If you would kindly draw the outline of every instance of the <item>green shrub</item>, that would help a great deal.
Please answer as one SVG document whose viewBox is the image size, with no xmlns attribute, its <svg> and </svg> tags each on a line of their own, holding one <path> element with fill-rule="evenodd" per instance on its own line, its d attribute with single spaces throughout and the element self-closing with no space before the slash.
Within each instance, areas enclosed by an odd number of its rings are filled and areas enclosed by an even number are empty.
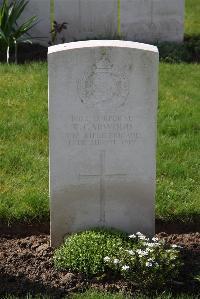
<svg viewBox="0 0 200 299">
<path fill-rule="evenodd" d="M 81 272 L 87 275 L 91 275 L 100 274 L 105 272 L 106 265 L 104 262 L 104 257 L 108 255 L 116 255 L 120 247 L 128 245 L 128 236 L 118 231 L 112 230 L 93 229 L 72 235 L 64 240 L 64 245 L 55 251 L 54 258 L 55 267 L 62 270 L 67 269 L 77 272 Z"/>
<path fill-rule="evenodd" d="M 156 238 L 149 239 L 139 232 L 128 237 L 126 234 L 112 230 L 112 231 L 95 229 L 75 234 L 67 238 L 62 246 L 54 252 L 54 262 L 57 269 L 83 273 L 87 275 L 99 275 L 108 273 L 118 277 L 122 277 L 128 281 L 137 285 L 140 286 L 159 288 L 177 278 L 180 269 L 182 265 L 179 247 L 175 245 L 166 245 L 164 241 L 160 241 Z"/>
<path fill-rule="evenodd" d="M 170 42 L 162 42 L 157 45 L 159 50 L 160 57 L 160 61 L 170 63 L 179 63 L 183 61 L 187 62 L 191 62 L 193 58 L 192 55 L 191 51 L 188 50 L 187 45 L 186 43 L 179 44 Z"/>
<path fill-rule="evenodd" d="M 191 37 L 189 36 L 185 36 L 185 38 L 184 42 L 179 44 L 172 42 L 162 42 L 157 44 L 159 51 L 160 57 L 160 61 L 170 63 L 178 63 L 185 62 L 189 63 L 196 62 L 196 63 L 200 62 L 200 40 L 199 36 L 195 36 Z"/>
</svg>

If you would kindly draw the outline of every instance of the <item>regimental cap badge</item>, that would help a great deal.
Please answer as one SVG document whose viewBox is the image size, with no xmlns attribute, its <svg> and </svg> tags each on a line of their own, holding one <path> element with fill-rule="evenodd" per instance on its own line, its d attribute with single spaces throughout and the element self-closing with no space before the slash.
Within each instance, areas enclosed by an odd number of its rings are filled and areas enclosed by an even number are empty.
<svg viewBox="0 0 200 299">
<path fill-rule="evenodd" d="M 128 78 L 125 73 L 121 72 L 119 69 L 115 68 L 111 62 L 110 55 L 103 55 L 97 61 L 94 65 L 89 72 L 85 72 L 82 78 L 79 79 L 77 83 L 78 87 L 78 91 L 81 102 L 89 107 L 110 108 L 115 108 L 124 105 L 127 99 L 129 91 L 129 85 Z"/>
</svg>

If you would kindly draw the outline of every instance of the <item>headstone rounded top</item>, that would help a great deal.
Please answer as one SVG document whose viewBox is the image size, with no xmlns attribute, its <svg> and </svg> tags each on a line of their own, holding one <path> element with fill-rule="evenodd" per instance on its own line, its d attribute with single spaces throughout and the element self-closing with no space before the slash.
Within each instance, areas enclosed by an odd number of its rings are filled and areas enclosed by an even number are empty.
<svg viewBox="0 0 200 299">
<path fill-rule="evenodd" d="M 121 48 L 129 48 L 141 50 L 158 53 L 158 48 L 155 46 L 147 44 L 135 42 L 118 40 L 89 40 L 87 41 L 82 41 L 66 43 L 53 46 L 49 47 L 48 50 L 48 54 L 65 51 L 77 49 L 86 48 L 105 47 L 111 47 L 116 48 L 114 47 Z"/>
</svg>

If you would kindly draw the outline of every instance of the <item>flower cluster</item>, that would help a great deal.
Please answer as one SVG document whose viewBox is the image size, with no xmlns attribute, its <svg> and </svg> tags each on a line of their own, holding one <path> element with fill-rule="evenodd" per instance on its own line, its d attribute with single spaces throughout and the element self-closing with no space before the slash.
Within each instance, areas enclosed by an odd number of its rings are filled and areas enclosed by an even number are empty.
<svg viewBox="0 0 200 299">
<path fill-rule="evenodd" d="M 130 248 L 120 248 L 117 256 L 106 256 L 104 259 L 104 263 L 113 271 L 120 273 L 123 277 L 127 278 L 132 281 L 140 283 L 140 280 L 143 284 L 146 280 L 146 285 L 158 283 L 162 284 L 176 277 L 181 264 L 180 261 L 180 253 L 179 246 L 175 245 L 167 245 L 162 241 L 155 237 L 151 239 L 151 240 L 141 233 L 138 232 L 129 236 L 130 242 Z M 141 277 L 143 277 L 142 282 Z"/>
</svg>

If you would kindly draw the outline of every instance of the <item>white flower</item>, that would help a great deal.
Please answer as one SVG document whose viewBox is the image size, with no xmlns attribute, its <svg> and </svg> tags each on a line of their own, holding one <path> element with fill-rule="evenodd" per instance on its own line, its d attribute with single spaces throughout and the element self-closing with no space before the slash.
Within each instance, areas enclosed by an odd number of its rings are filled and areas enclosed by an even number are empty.
<svg viewBox="0 0 200 299">
<path fill-rule="evenodd" d="M 140 256 L 141 257 L 149 255 L 148 254 L 148 252 L 144 251 L 143 252 Z"/>
<path fill-rule="evenodd" d="M 149 247 L 155 247 L 155 243 L 147 243 L 145 244 Z"/>
<path fill-rule="evenodd" d="M 114 259 L 113 263 L 116 264 L 120 263 L 119 262 L 119 260 L 118 259 Z"/>
<path fill-rule="evenodd" d="M 134 255 L 135 254 L 133 250 L 129 250 L 128 252 L 130 255 Z"/>
<path fill-rule="evenodd" d="M 154 246 L 158 246 L 157 247 L 161 246 L 161 243 L 157 242 L 156 243 L 155 241 Z"/>
<path fill-rule="evenodd" d="M 146 267 L 152 267 L 154 265 L 150 262 L 146 262 Z"/>
<path fill-rule="evenodd" d="M 173 249 L 167 249 L 166 252 L 169 253 L 174 253 Z"/>
<path fill-rule="evenodd" d="M 182 248 L 182 247 L 175 244 L 172 244 L 171 247 L 174 248 Z"/>
<path fill-rule="evenodd" d="M 143 235 L 138 235 L 138 238 L 141 240 L 147 241 L 150 240 Z"/>
<path fill-rule="evenodd" d="M 151 262 L 155 261 L 151 258 L 150 258 L 146 261 Z"/>
<path fill-rule="evenodd" d="M 156 237 L 153 237 L 152 240 L 154 242 L 156 242 L 160 240 Z"/>
<path fill-rule="evenodd" d="M 137 232 L 136 235 L 139 236 L 144 236 L 141 232 Z"/>
<path fill-rule="evenodd" d="M 123 267 L 122 265 L 122 270 L 126 271 L 127 269 L 128 271 L 130 267 L 126 265 L 124 265 Z"/>
<path fill-rule="evenodd" d="M 129 238 L 133 239 L 136 238 L 136 235 L 134 234 L 130 235 L 129 234 Z"/>
<path fill-rule="evenodd" d="M 146 251 L 144 251 L 140 249 L 136 250 L 137 254 L 138 252 L 139 257 L 142 257 L 148 255 L 148 252 Z"/>
<path fill-rule="evenodd" d="M 176 256 L 172 256 L 171 255 L 170 260 L 176 260 L 177 257 Z"/>
<path fill-rule="evenodd" d="M 149 240 L 145 235 L 140 232 L 137 232 L 136 234 L 140 240 L 143 240 L 148 241 Z"/>
<path fill-rule="evenodd" d="M 107 255 L 104 259 L 105 263 L 106 262 L 110 261 L 110 259 Z"/>
<path fill-rule="evenodd" d="M 146 247 L 146 252 L 153 252 L 153 249 L 147 248 Z"/>
</svg>

